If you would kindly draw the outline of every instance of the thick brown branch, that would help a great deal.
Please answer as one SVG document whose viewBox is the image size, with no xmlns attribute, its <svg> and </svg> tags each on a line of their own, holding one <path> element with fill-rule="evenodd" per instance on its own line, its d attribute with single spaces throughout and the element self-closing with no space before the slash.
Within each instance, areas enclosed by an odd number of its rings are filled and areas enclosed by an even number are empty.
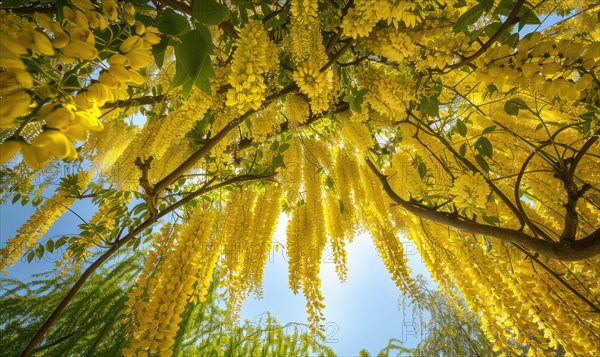
<svg viewBox="0 0 600 357">
<path fill-rule="evenodd" d="M 570 242 L 551 242 L 535 238 L 521 231 L 512 229 L 487 225 L 467 220 L 457 215 L 451 213 L 439 211 L 416 205 L 401 198 L 393 189 L 389 184 L 385 175 L 381 174 L 375 165 L 367 158 L 366 160 L 368 165 L 373 172 L 379 179 L 389 197 L 402 208 L 419 217 L 455 228 L 466 233 L 487 235 L 508 242 L 516 244 L 539 253 L 547 257 L 565 261 L 573 261 L 587 259 L 600 254 L 600 229 L 595 231 L 587 237 L 582 239 Z"/>
<path fill-rule="evenodd" d="M 597 140 L 599 136 L 593 136 L 588 140 L 574 157 L 569 165 L 565 168 L 565 172 L 559 175 L 567 192 L 567 202 L 565 206 L 565 222 L 563 231 L 561 235 L 561 240 L 575 240 L 576 238 L 579 219 L 576 207 L 578 201 L 585 191 L 582 187 L 580 191 L 574 181 L 575 172 L 579 163 L 587 152 L 594 144 Z"/>
<path fill-rule="evenodd" d="M 520 195 L 520 188 L 523 177 L 528 166 L 530 161 L 545 147 L 550 143 L 539 145 L 529 156 L 528 156 L 521 166 L 520 170 L 515 183 L 514 195 L 515 203 L 520 212 L 522 217 L 527 225 L 532 231 L 536 237 L 539 235 L 543 237 L 544 239 L 552 241 L 551 237 L 535 224 L 531 220 L 524 210 L 521 200 Z"/>
</svg>

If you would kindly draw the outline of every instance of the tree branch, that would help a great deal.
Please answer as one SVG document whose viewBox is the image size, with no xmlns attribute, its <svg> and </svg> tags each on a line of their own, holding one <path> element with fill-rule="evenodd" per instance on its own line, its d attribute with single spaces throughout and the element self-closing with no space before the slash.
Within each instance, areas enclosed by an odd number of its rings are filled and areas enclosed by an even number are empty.
<svg viewBox="0 0 600 357">
<path fill-rule="evenodd" d="M 559 175 L 567 192 L 567 202 L 565 206 L 565 222 L 563 231 L 561 235 L 561 240 L 576 240 L 578 223 L 579 221 L 576 206 L 579 199 L 585 192 L 585 184 L 581 191 L 578 189 L 577 185 L 573 180 L 577 166 L 587 152 L 597 140 L 599 136 L 592 136 L 582 147 L 577 153 L 570 163 L 565 169 L 563 173 Z"/>
<path fill-rule="evenodd" d="M 378 178 L 383 186 L 384 190 L 393 201 L 410 213 L 422 218 L 438 223 L 446 225 L 467 233 L 478 234 L 482 234 L 500 239 L 500 240 L 516 244 L 539 253 L 549 258 L 566 261 L 576 261 L 590 258 L 596 255 L 600 254 L 600 228 L 583 239 L 571 241 L 551 242 L 535 238 L 521 231 L 507 228 L 492 226 L 471 221 L 451 213 L 433 210 L 422 206 L 418 206 L 401 198 L 396 193 L 389 184 L 386 176 L 381 173 L 367 156 L 366 161 L 369 167 Z"/>
<path fill-rule="evenodd" d="M 127 99 L 125 100 L 118 100 L 114 102 L 107 103 L 100 108 L 103 109 L 110 109 L 115 108 L 128 107 L 136 105 L 140 106 L 143 105 L 154 104 L 162 102 L 167 99 L 165 95 L 158 95 L 154 96 L 150 95 L 149 96 L 145 96 Z"/>
<path fill-rule="evenodd" d="M 486 52 L 489 47 L 494 44 L 499 37 L 511 26 L 517 23 L 519 20 L 518 14 L 525 1 L 523 0 L 519 0 L 507 18 L 495 34 L 491 36 L 487 42 L 482 45 L 480 49 L 473 54 L 454 64 L 449 65 L 444 68 L 450 70 L 455 69 L 461 67 L 470 63 Z"/>
</svg>

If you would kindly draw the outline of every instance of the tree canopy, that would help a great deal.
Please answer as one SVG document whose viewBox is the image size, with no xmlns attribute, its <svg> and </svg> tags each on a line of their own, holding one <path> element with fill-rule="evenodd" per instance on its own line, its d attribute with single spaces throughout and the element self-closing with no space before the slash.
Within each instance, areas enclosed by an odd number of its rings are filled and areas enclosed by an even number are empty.
<svg viewBox="0 0 600 357">
<path fill-rule="evenodd" d="M 546 355 L 564 350 L 568 355 L 587 356 L 600 353 L 600 304 L 599 135 L 600 2 L 573 0 L 338 0 L 322 1 L 112 0 L 32 1 L 13 0 L 0 3 L 0 80 L 1 90 L 0 125 L 1 201 L 35 205 L 36 213 L 0 249 L 0 270 L 5 271 L 24 255 L 29 260 L 55 250 L 65 252 L 57 263 L 60 270 L 82 272 L 23 352 L 29 356 L 94 272 L 115 254 L 149 248 L 128 298 L 125 355 L 170 355 L 187 306 L 205 299 L 217 266 L 233 317 L 248 294 L 262 295 L 261 284 L 275 226 L 282 212 L 288 215 L 286 251 L 289 257 L 289 288 L 306 296 L 308 321 L 315 333 L 323 320 L 319 273 L 324 246 L 331 245 L 339 279 L 347 277 L 345 248 L 359 230 L 368 232 L 395 285 L 413 299 L 426 299 L 408 268 L 400 234 L 415 243 L 442 295 L 456 301 L 460 292 L 470 310 L 480 318 L 483 332 L 496 351 L 519 354 L 524 344 L 530 355 Z M 58 239 L 45 236 L 51 225 L 81 199 L 96 207 L 94 216 Z M 58 187 L 46 197 L 55 176 L 62 176 Z"/>
</svg>

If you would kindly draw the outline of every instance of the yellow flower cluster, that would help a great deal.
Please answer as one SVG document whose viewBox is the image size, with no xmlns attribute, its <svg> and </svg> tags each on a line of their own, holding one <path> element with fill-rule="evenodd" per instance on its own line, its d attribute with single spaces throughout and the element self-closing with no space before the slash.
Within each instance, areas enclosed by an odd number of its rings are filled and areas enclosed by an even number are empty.
<svg viewBox="0 0 600 357">
<path fill-rule="evenodd" d="M 459 51 L 463 56 L 467 57 L 474 52 L 471 46 L 477 46 L 476 44 L 471 45 L 469 37 L 461 33 L 457 34 L 444 32 L 443 36 L 439 36 L 432 38 L 427 41 L 428 53 L 426 59 L 427 65 L 431 68 L 439 68 L 441 69 L 454 62 L 456 58 L 456 52 Z"/>
<path fill-rule="evenodd" d="M 389 178 L 389 184 L 402 196 L 402 198 L 407 200 L 411 197 L 417 199 L 422 198 L 426 193 L 428 189 L 428 186 L 420 176 L 414 163 L 413 159 L 409 153 L 405 151 L 400 151 L 393 156 L 391 166 L 385 171 Z"/>
<path fill-rule="evenodd" d="M 236 40 L 236 49 L 234 53 L 231 68 L 231 72 L 228 78 L 228 82 L 232 87 L 227 93 L 227 97 L 226 106 L 236 106 L 241 114 L 251 108 L 257 110 L 265 99 L 266 87 L 264 76 L 271 66 L 268 62 L 273 53 L 268 53 L 270 41 L 261 21 L 256 20 L 252 20 L 245 25 L 240 32 L 239 39 Z"/>
<path fill-rule="evenodd" d="M 300 197 L 300 193 L 302 182 L 302 176 L 304 160 L 303 154 L 300 142 L 299 140 L 292 140 L 289 142 L 290 148 L 283 153 L 285 165 L 280 172 L 281 182 L 285 182 L 284 191 L 287 203 L 295 204 Z"/>
<path fill-rule="evenodd" d="M 589 72 L 596 72 L 600 64 L 600 46 L 599 42 L 584 43 L 569 39 L 556 40 L 550 39 L 541 40 L 541 34 L 537 32 L 519 42 L 516 52 L 507 45 L 496 46 L 492 48 L 483 56 L 476 61 L 478 77 L 485 78 L 486 82 L 492 82 L 502 91 L 507 91 L 516 86 L 521 87 L 530 87 L 544 95 L 547 99 L 552 101 L 557 97 L 566 102 L 571 104 L 579 99 L 584 92 L 592 90 L 593 78 Z M 574 69 L 582 70 L 584 73 L 580 75 Z"/>
<path fill-rule="evenodd" d="M 308 119 L 310 112 L 309 107 L 309 103 L 301 97 L 293 94 L 290 94 L 286 96 L 284 108 L 284 114 L 287 121 L 289 127 L 292 128 L 298 127 Z"/>
<path fill-rule="evenodd" d="M 293 267 L 290 260 L 290 275 L 292 270 L 300 268 L 300 278 L 303 292 L 307 301 L 307 312 L 311 330 L 316 330 L 320 328 L 319 324 L 323 318 L 322 310 L 324 307 L 322 294 L 320 289 L 321 283 L 319 275 L 323 251 L 327 240 L 325 230 L 321 227 L 326 227 L 323 201 L 322 182 L 317 165 L 307 163 L 304 167 L 304 182 L 305 204 L 301 207 L 302 213 L 299 218 L 304 219 L 296 223 L 300 225 L 296 233 L 302 234 L 293 238 L 288 243 L 289 249 L 299 249 L 301 259 L 299 266 Z M 290 247 L 293 241 L 299 247 Z"/>
<path fill-rule="evenodd" d="M 318 1 L 314 0 L 292 0 L 290 9 L 292 16 L 299 25 L 312 25 L 312 20 L 317 17 L 318 11 Z"/>
<path fill-rule="evenodd" d="M 52 197 L 46 200 L 18 231 L 16 236 L 7 240 L 6 244 L 0 251 L 0 272 L 6 274 L 6 268 L 11 266 L 28 250 L 33 248 L 38 241 L 67 210 L 70 205 L 75 201 L 75 197 L 66 197 L 64 192 L 60 191 L 56 191 Z M 78 186 L 85 187 L 91 179 L 91 175 L 85 171 L 78 174 Z"/>
<path fill-rule="evenodd" d="M 103 125 L 98 119 L 100 112 L 97 107 L 89 111 L 79 110 L 72 104 L 53 103 L 42 106 L 37 113 L 40 119 L 44 121 L 47 129 L 36 136 L 28 143 L 24 141 L 10 140 L 0 144 L 3 151 L 0 162 L 5 162 L 20 150 L 26 164 L 33 168 L 38 168 L 44 165 L 53 158 L 76 158 L 77 154 L 71 142 L 78 140 L 86 141 L 88 130 L 99 131 L 103 129 Z"/>
<path fill-rule="evenodd" d="M 74 10 L 67 6 L 63 6 L 63 13 L 67 21 L 64 27 L 58 22 L 52 20 L 46 16 L 41 14 L 36 14 L 34 18 L 38 25 L 48 33 L 52 33 L 52 46 L 59 51 L 60 59 L 62 63 L 71 64 L 77 63 L 81 60 L 88 61 L 94 60 L 98 58 L 98 51 L 95 46 L 95 37 L 91 31 L 90 24 L 90 19 L 97 18 L 95 19 L 103 18 L 103 22 L 96 20 L 93 22 L 96 28 L 104 29 L 107 25 L 106 20 L 99 14 L 92 10 L 88 10 L 89 17 L 81 10 L 76 9 Z M 53 56 L 55 52 L 48 49 L 46 55 Z M 32 36 L 28 36 L 27 41 L 33 40 Z"/>
<path fill-rule="evenodd" d="M 313 113 L 319 113 L 329 109 L 331 93 L 333 92 L 333 72 L 329 70 L 321 72 L 319 64 L 316 62 L 310 62 L 300 67 L 293 73 L 293 77 L 301 91 L 309 97 L 310 101 L 310 106 Z"/>
<path fill-rule="evenodd" d="M 124 315 L 128 316 L 125 323 L 129 325 L 133 331 L 137 330 L 139 326 L 140 313 L 144 311 L 144 306 L 146 302 L 144 299 L 144 295 L 152 292 L 152 288 L 155 288 L 155 279 L 152 274 L 160 267 L 166 251 L 171 241 L 172 233 L 180 228 L 179 226 L 174 227 L 169 222 L 161 227 L 160 232 L 153 234 L 153 240 L 152 247 L 146 255 L 146 259 L 144 263 L 144 267 L 142 271 L 135 281 L 135 285 L 127 295 L 127 300 L 125 303 Z"/>
<path fill-rule="evenodd" d="M 322 32 L 320 21 L 312 9 L 317 6 L 317 1 L 311 0 L 310 3 L 303 3 L 300 1 L 292 1 L 291 10 L 293 15 L 290 21 L 290 33 L 288 39 L 292 57 L 295 63 L 300 64 L 307 62 L 314 62 L 322 66 L 327 62 L 327 56 L 323 42 Z"/>
<path fill-rule="evenodd" d="M 414 80 L 407 78 L 401 78 L 398 74 L 381 69 L 374 69 L 366 72 L 361 75 L 360 82 L 364 88 L 368 88 L 369 92 L 365 96 L 365 102 L 369 104 L 371 108 L 390 120 L 396 120 L 406 115 L 407 106 L 415 97 Z"/>
<path fill-rule="evenodd" d="M 346 15 L 342 20 L 341 27 L 345 34 L 355 39 L 359 37 L 364 37 L 368 36 L 378 20 L 375 12 L 378 6 L 381 6 L 381 3 L 387 1 L 373 0 L 361 0 L 356 2 L 355 6 L 349 9 Z"/>
<path fill-rule="evenodd" d="M 376 54 L 383 56 L 392 61 L 400 63 L 408 57 L 413 56 L 418 47 L 412 41 L 410 36 L 405 33 L 401 32 L 390 27 L 387 27 L 373 32 L 367 39 L 367 46 Z"/>
<path fill-rule="evenodd" d="M 421 0 L 403 0 L 399 1 L 383 0 L 361 0 L 356 2 L 355 7 L 349 9 L 342 21 L 341 27 L 345 34 L 353 38 L 364 37 L 368 37 L 378 21 L 384 20 L 389 24 L 393 24 L 397 30 L 401 23 L 408 28 L 413 28 L 423 21 L 423 13 L 443 6 L 447 1 Z"/>
<path fill-rule="evenodd" d="M 137 35 L 128 38 L 119 46 L 122 53 L 111 56 L 107 61 L 111 66 L 108 71 L 101 71 L 97 81 L 76 96 L 73 104 L 59 100 L 36 108 L 34 117 L 21 124 L 19 132 L 33 120 L 45 123 L 45 130 L 26 142 L 18 139 L 3 142 L 0 162 L 6 162 L 20 150 L 26 163 L 32 167 L 39 167 L 46 164 L 52 158 L 73 158 L 78 157 L 70 141 L 87 140 L 87 130 L 100 131 L 104 127 L 98 119 L 101 115 L 99 107 L 118 98 L 119 85 L 125 83 L 144 84 L 144 79 L 135 69 L 147 66 L 151 61 L 151 45 L 160 41 L 155 29 L 136 24 Z M 34 83 L 32 76 L 26 70 L 23 62 L 19 57 L 32 56 L 60 56 L 60 61 L 67 64 L 98 59 L 98 51 L 95 46 L 95 37 L 91 30 L 95 29 L 104 30 L 109 25 L 105 16 L 97 12 L 89 1 L 78 1 L 76 9 L 66 6 L 62 8 L 66 21 L 64 25 L 42 14 L 37 13 L 33 16 L 41 30 L 25 26 L 19 33 L 16 41 L 3 32 L 0 49 L 0 66 L 5 67 L 6 71 L 0 74 L 0 83 L 7 93 L 3 98 L 6 103 L 0 111 L 0 126 L 4 128 L 19 126 L 18 118 L 26 115 L 31 111 L 30 106 L 32 99 L 28 90 L 32 88 Z M 110 1 L 104 4 L 110 7 Z"/>
<path fill-rule="evenodd" d="M 257 113 L 253 116 L 252 125 L 252 135 L 253 139 L 257 142 L 263 142 L 275 133 L 277 133 L 280 129 L 280 124 L 278 118 L 278 113 L 277 106 L 274 102 L 265 107 L 262 111 Z"/>
<path fill-rule="evenodd" d="M 223 227 L 219 227 L 219 240 L 224 242 L 223 262 L 221 273 L 228 296 L 227 307 L 231 317 L 238 316 L 243 299 L 253 290 L 259 297 L 262 293 L 262 276 L 271 246 L 273 232 L 277 223 L 283 193 L 282 186 L 267 186 L 264 193 L 251 189 L 235 191 L 229 198 L 230 202 L 226 209 L 222 214 Z"/>
<path fill-rule="evenodd" d="M 3 21 L 0 21 L 0 33 L 3 33 L 9 36 L 13 39 L 17 39 L 18 35 L 22 31 L 27 28 L 34 28 L 35 24 L 30 21 L 26 18 L 10 11 L 7 11 L 3 9 L 0 9 L 0 17 Z"/>
<path fill-rule="evenodd" d="M 212 274 L 206 275 L 207 281 L 197 282 L 197 275 L 204 266 L 211 261 L 219 247 L 211 243 L 212 227 L 216 216 L 215 212 L 198 208 L 194 212 L 182 231 L 176 237 L 171 251 L 166 252 L 165 260 L 156 275 L 148 284 L 154 285 L 153 289 L 148 289 L 148 299 L 141 311 L 137 311 L 139 318 L 139 327 L 131 333 L 130 347 L 122 351 L 125 356 L 143 355 L 149 353 L 155 353 L 161 356 L 171 356 L 173 352 L 171 349 L 181 321 L 181 315 L 193 292 L 196 284 L 209 286 Z"/>
<path fill-rule="evenodd" d="M 453 201 L 457 209 L 467 215 L 475 214 L 485 210 L 488 197 L 490 193 L 490 188 L 485 179 L 480 173 L 467 173 L 461 175 L 455 180 L 450 192 L 451 195 L 455 196 Z"/>
<path fill-rule="evenodd" d="M 96 82 L 92 84 L 75 96 L 75 103 L 81 108 L 87 109 L 117 100 L 122 90 L 128 86 L 128 82 L 137 85 L 142 85 L 145 81 L 143 76 L 136 70 L 148 66 L 152 61 L 151 47 L 160 42 L 160 38 L 157 34 L 157 29 L 152 27 L 146 28 L 142 27 L 138 34 L 132 36 L 125 39 L 121 44 L 119 48 L 120 53 L 114 54 L 107 59 L 109 66 L 108 70 L 101 71 Z"/>
<path fill-rule="evenodd" d="M 319 19 L 316 15 L 317 1 L 312 0 L 310 1 L 293 1 L 291 9 L 293 15 L 291 21 L 290 37 L 292 57 L 297 66 L 297 71 L 293 72 L 293 77 L 302 92 L 307 95 L 310 101 L 310 106 L 313 113 L 319 113 L 325 111 L 329 106 L 335 94 L 333 79 L 333 72 L 329 69 L 321 70 L 326 64 L 328 59 L 323 42 Z"/>
<path fill-rule="evenodd" d="M 26 90 L 33 86 L 33 78 L 25 69 L 25 65 L 19 57 L 27 55 L 27 51 L 25 47 L 11 38 L 6 33 L 0 33 L 0 65 L 4 70 L 0 75 L 0 85 L 2 89 L 2 104 L 0 107 L 0 128 L 10 128 L 17 125 L 16 119 L 29 113 L 30 109 L 31 97 Z M 49 41 L 41 32 L 34 32 L 39 34 L 40 38 L 44 38 Z"/>
</svg>

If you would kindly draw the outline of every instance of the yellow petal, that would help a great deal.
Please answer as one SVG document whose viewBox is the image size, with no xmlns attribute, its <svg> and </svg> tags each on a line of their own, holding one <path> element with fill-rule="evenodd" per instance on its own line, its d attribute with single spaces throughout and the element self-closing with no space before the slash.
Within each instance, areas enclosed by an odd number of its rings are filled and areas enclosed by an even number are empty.
<svg viewBox="0 0 600 357">
<path fill-rule="evenodd" d="M 0 164 L 3 164 L 12 158 L 21 148 L 21 143 L 18 141 L 13 140 L 9 140 L 2 143 L 0 145 Z"/>
<path fill-rule="evenodd" d="M 59 131 L 55 130 L 48 130 L 43 132 L 36 137 L 32 141 L 32 146 L 39 150 L 43 149 L 49 151 L 51 155 L 61 158 L 71 157 L 74 150 L 70 141 L 64 134 Z"/>
<path fill-rule="evenodd" d="M 92 60 L 98 57 L 98 52 L 96 48 L 88 43 L 79 40 L 75 40 L 70 43 L 64 48 L 62 49 L 62 53 L 69 57 L 76 58 L 84 60 Z"/>
<path fill-rule="evenodd" d="M 52 155 L 50 151 L 43 148 L 37 148 L 32 145 L 27 144 L 23 144 L 21 148 L 21 153 L 26 164 L 30 167 L 36 169 L 40 168 L 46 164 L 50 159 Z"/>
</svg>

